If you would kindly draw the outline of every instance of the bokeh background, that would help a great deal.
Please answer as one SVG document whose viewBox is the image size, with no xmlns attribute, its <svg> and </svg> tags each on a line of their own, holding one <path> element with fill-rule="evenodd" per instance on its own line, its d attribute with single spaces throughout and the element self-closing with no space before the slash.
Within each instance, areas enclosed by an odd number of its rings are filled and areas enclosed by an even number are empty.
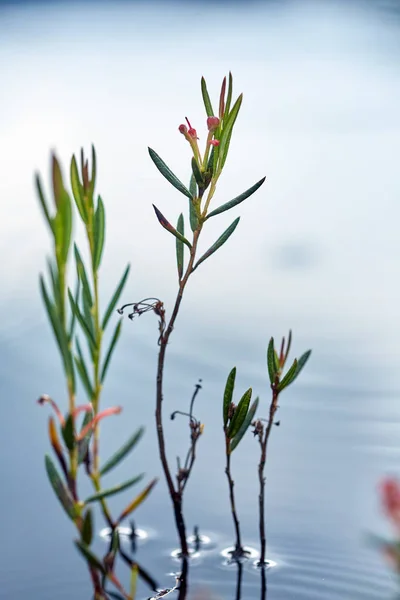
<svg viewBox="0 0 400 600">
<path fill-rule="evenodd" d="M 65 402 L 60 363 L 39 297 L 38 276 L 44 269 L 50 240 L 34 193 L 33 176 L 40 170 L 49 194 L 51 149 L 56 151 L 67 175 L 71 155 L 95 143 L 98 159 L 98 187 L 107 208 L 107 237 L 101 277 L 104 302 L 112 292 L 127 262 L 133 266 L 123 300 L 127 302 L 150 296 L 161 297 L 170 310 L 176 287 L 174 240 L 156 223 L 152 202 L 173 222 L 188 203 L 158 174 L 146 151 L 152 146 L 185 182 L 190 176 L 190 153 L 177 128 L 187 115 L 204 141 L 207 133 L 199 80 L 203 74 L 215 99 L 224 75 L 233 72 L 235 96 L 244 91 L 244 100 L 214 204 L 228 201 L 266 174 L 267 180 L 259 192 L 233 211 L 211 220 L 203 238 L 205 250 L 239 213 L 242 220 L 232 239 L 192 278 L 168 352 L 165 412 L 185 408 L 199 376 L 204 380 L 196 411 L 206 426 L 186 503 L 189 528 L 196 524 L 215 541 L 214 550 L 199 559 L 192 570 L 193 581 L 223 598 L 233 596 L 235 574 L 224 566 L 219 552 L 233 540 L 224 470 L 220 398 L 228 371 L 237 365 L 239 391 L 251 386 L 261 398 L 261 412 L 266 413 L 269 399 L 265 352 L 270 335 L 279 338 L 293 328 L 295 355 L 311 347 L 314 353 L 299 381 L 282 396 L 279 427 L 273 431 L 267 470 L 269 555 L 278 565 L 269 572 L 268 600 L 290 599 L 351 600 L 393 598 L 396 583 L 379 554 L 368 545 L 367 532 L 387 530 L 379 508 L 377 486 L 383 475 L 399 472 L 400 394 L 398 379 L 400 320 L 399 252 L 400 58 L 400 7 L 397 1 L 273 1 L 249 2 L 0 2 L 0 282 L 0 383 L 1 395 L 0 522 L 3 542 L 0 551 L 0 595 L 10 599 L 89 598 L 90 589 L 85 569 L 71 542 L 72 530 L 51 492 L 42 463 L 47 448 L 47 412 L 34 402 L 42 392 Z M 104 457 L 139 425 L 146 425 L 146 435 L 129 462 L 108 478 L 113 484 L 145 469 L 149 478 L 161 474 L 154 434 L 154 410 L 157 327 L 150 314 L 133 323 L 127 319 L 105 390 L 104 405 L 123 404 L 124 416 L 110 419 L 102 427 Z M 142 561 L 165 587 L 172 584 L 171 572 L 178 568 L 169 555 L 177 542 L 163 478 L 149 500 L 137 513 L 137 524 L 150 533 L 140 550 Z M 257 446 L 249 436 L 234 461 L 239 507 L 247 544 L 257 545 Z M 167 424 L 169 457 L 185 453 L 188 431 L 176 421 Z M 259 574 L 249 565 L 245 573 L 242 598 L 258 597 Z M 127 502 L 128 495 L 114 502 L 116 510 Z"/>
</svg>

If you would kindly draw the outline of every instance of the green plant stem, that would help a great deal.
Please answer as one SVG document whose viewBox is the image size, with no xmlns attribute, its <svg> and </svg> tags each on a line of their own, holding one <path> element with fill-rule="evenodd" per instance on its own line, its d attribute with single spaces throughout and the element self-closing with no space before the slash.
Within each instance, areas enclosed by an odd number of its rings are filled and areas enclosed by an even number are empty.
<svg viewBox="0 0 400 600">
<path fill-rule="evenodd" d="M 243 549 L 241 540 L 240 525 L 237 515 L 236 508 L 234 492 L 234 482 L 231 473 L 231 463 L 230 440 L 225 432 L 226 448 L 226 467 L 225 472 L 228 480 L 229 488 L 229 492 L 231 511 L 235 530 L 236 538 L 234 555 L 236 558 L 240 557 L 243 553 Z"/>
<path fill-rule="evenodd" d="M 267 455 L 267 447 L 268 441 L 274 421 L 274 417 L 278 406 L 279 392 L 276 390 L 279 383 L 279 375 L 276 379 L 272 386 L 272 400 L 270 406 L 269 417 L 266 429 L 263 437 L 260 441 L 260 447 L 261 451 L 260 460 L 258 468 L 259 484 L 259 523 L 260 545 L 261 549 L 259 562 L 261 567 L 265 566 L 266 556 L 266 539 L 265 516 L 265 477 L 264 473 Z"/>
</svg>

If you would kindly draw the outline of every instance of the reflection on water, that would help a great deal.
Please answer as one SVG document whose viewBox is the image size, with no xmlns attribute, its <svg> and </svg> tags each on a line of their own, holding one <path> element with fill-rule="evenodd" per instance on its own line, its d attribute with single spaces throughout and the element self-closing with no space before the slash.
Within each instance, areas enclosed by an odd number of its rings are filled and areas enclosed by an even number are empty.
<svg viewBox="0 0 400 600">
<path fill-rule="evenodd" d="M 188 526 L 210 536 L 212 547 L 192 561 L 193 590 L 209 590 L 218 597 L 234 597 L 236 582 L 219 553 L 233 542 L 224 473 L 220 405 L 226 375 L 236 363 L 240 388 L 252 387 L 261 397 L 261 413 L 267 411 L 266 344 L 270 335 L 281 337 L 291 327 L 294 332 L 294 352 L 312 346 L 313 358 L 295 389 L 286 391 L 280 406 L 281 427 L 273 432 L 267 469 L 268 557 L 278 564 L 268 572 L 267 599 L 378 600 L 392 597 L 396 584 L 380 558 L 366 543 L 366 532 L 383 530 L 375 486 L 384 473 L 399 471 L 400 395 L 398 375 L 400 321 L 399 250 L 400 58 L 398 5 L 388 2 L 321 3 L 183 4 L 59 5 L 3 8 L 0 13 L 0 59 L 3 66 L 0 123 L 0 146 L 2 217 L 0 221 L 1 279 L 0 372 L 3 406 L 0 433 L 5 451 L 0 462 L 2 533 L 7 543 L 0 550 L 0 585 L 7 598 L 89 598 L 90 589 L 84 568 L 71 543 L 71 531 L 49 489 L 42 466 L 47 416 L 33 401 L 45 391 L 62 402 L 63 394 L 58 360 L 39 300 L 37 277 L 43 267 L 48 242 L 31 184 L 34 169 L 47 170 L 49 150 L 55 146 L 63 162 L 82 145 L 96 144 L 99 160 L 99 187 L 106 204 L 109 230 L 101 284 L 109 294 L 128 260 L 132 261 L 132 276 L 125 293 L 127 302 L 158 295 L 169 309 L 175 287 L 174 246 L 155 221 L 151 205 L 155 197 L 164 214 L 172 220 L 182 209 L 182 199 L 162 180 L 147 157 L 147 144 L 155 148 L 183 178 L 188 176 L 187 149 L 176 129 L 186 114 L 200 131 L 204 120 L 199 93 L 199 77 L 204 74 L 214 92 L 226 71 L 233 70 L 237 92 L 244 90 L 244 102 L 225 175 L 216 197 L 222 204 L 267 174 L 265 187 L 240 208 L 241 223 L 233 239 L 192 279 L 169 351 L 165 410 L 184 410 L 199 376 L 204 380 L 196 415 L 206 426 L 186 501 Z M 153 423 L 157 324 L 144 318 L 132 324 L 127 320 L 103 402 L 118 400 L 125 408 L 124 417 L 104 425 L 104 455 L 111 453 L 138 424 L 146 425 L 146 434 L 129 465 L 122 466 L 109 484 L 118 483 L 142 462 L 151 476 L 160 474 Z M 143 564 L 165 588 L 174 586 L 176 536 L 163 480 L 137 515 L 137 527 L 154 533 L 138 549 Z M 234 459 L 238 506 L 246 544 L 257 548 L 257 448 L 250 436 Z M 241 573 L 242 599 L 259 597 L 260 573 L 248 562 Z M 167 426 L 169 456 L 174 457 L 187 447 L 187 431 L 172 421 Z M 203 242 L 207 247 L 228 224 L 222 215 L 212 222 Z"/>
</svg>

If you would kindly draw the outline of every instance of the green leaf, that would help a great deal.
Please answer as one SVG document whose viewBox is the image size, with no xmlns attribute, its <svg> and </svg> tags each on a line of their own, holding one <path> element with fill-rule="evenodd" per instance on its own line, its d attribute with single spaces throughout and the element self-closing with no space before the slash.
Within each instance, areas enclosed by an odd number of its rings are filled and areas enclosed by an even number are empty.
<svg viewBox="0 0 400 600">
<path fill-rule="evenodd" d="M 97 208 L 95 213 L 94 226 L 94 239 L 95 243 L 94 245 L 93 266 L 95 271 L 97 271 L 100 265 L 103 251 L 104 247 L 105 231 L 105 211 L 103 201 L 99 195 Z"/>
<path fill-rule="evenodd" d="M 191 176 L 189 189 L 193 199 L 189 199 L 189 215 L 191 230 L 194 231 L 198 228 L 198 219 L 195 208 L 194 203 L 194 199 L 196 198 L 197 190 L 196 181 L 193 174 Z"/>
<path fill-rule="evenodd" d="M 268 345 L 267 354 L 267 361 L 269 377 L 271 385 L 275 382 L 275 379 L 278 373 L 278 369 L 276 367 L 276 359 L 275 355 L 274 340 L 272 336 Z"/>
<path fill-rule="evenodd" d="M 122 319 L 120 319 L 116 326 L 113 336 L 111 340 L 109 348 L 104 362 L 101 374 L 101 382 L 103 383 L 107 372 L 112 355 L 119 337 L 121 332 L 122 324 Z"/>
<path fill-rule="evenodd" d="M 210 99 L 207 88 L 206 82 L 204 78 L 205 77 L 202 77 L 201 82 L 201 90 L 204 104 L 206 111 L 207 116 L 214 116 L 214 114 Z"/>
<path fill-rule="evenodd" d="M 121 492 L 139 482 L 143 478 L 144 474 L 142 474 L 114 487 L 103 490 L 93 495 L 88 497 L 84 502 L 86 504 L 98 501 L 102 499 L 116 494 Z"/>
<path fill-rule="evenodd" d="M 60 206 L 60 210 L 62 225 L 62 256 L 65 265 L 67 263 L 70 246 L 71 242 L 72 226 L 72 207 L 70 198 L 67 192 L 64 190 Z"/>
<path fill-rule="evenodd" d="M 177 189 L 183 194 L 192 200 L 192 196 L 189 191 L 184 185 L 174 174 L 164 162 L 158 155 L 155 151 L 148 147 L 149 154 L 155 165 L 162 175 Z"/>
<path fill-rule="evenodd" d="M 66 334 L 60 321 L 59 315 L 55 306 L 49 297 L 44 280 L 42 275 L 40 275 L 40 288 L 42 297 L 58 346 L 59 347 L 66 375 L 74 382 L 74 378 L 73 365 L 70 351 L 68 345 Z"/>
<path fill-rule="evenodd" d="M 96 348 L 96 342 L 93 335 L 92 330 L 93 330 L 93 326 L 92 322 L 88 323 L 83 315 L 80 310 L 74 299 L 70 290 L 68 290 L 68 294 L 72 310 L 75 314 L 77 319 L 78 320 L 87 339 L 92 348 Z"/>
<path fill-rule="evenodd" d="M 112 455 L 100 470 L 100 475 L 102 476 L 119 464 L 132 450 L 136 445 L 141 438 L 144 432 L 144 428 L 142 427 L 137 430 L 117 452 Z"/>
<path fill-rule="evenodd" d="M 176 240 L 176 250 L 177 266 L 179 281 L 181 280 L 183 275 L 184 261 L 184 244 L 178 237 Z M 184 237 L 184 218 L 182 212 L 178 219 L 177 225 L 177 229 L 178 233 Z"/>
<path fill-rule="evenodd" d="M 231 441 L 230 448 L 231 453 L 238 445 L 254 419 L 254 416 L 258 406 L 259 398 L 257 397 L 252 404 L 250 408 L 247 413 L 242 425 L 235 436 Z"/>
<path fill-rule="evenodd" d="M 192 158 L 191 164 L 192 168 L 192 171 L 195 178 L 196 182 L 199 187 L 200 188 L 204 188 L 205 184 L 204 177 L 202 173 L 199 168 L 198 164 L 195 158 L 193 156 Z"/>
<path fill-rule="evenodd" d="M 72 310 L 71 314 L 71 318 L 68 336 L 68 342 L 70 343 L 72 339 L 74 333 L 76 320 L 76 316 L 74 312 Z M 79 278 L 77 280 L 76 286 L 75 297 L 75 303 L 78 303 L 79 299 L 81 282 Z"/>
<path fill-rule="evenodd" d="M 237 217 L 234 221 L 217 240 L 200 258 L 197 262 L 193 268 L 193 271 L 205 260 L 219 249 L 229 238 L 232 234 L 236 228 L 240 220 L 240 217 Z"/>
<path fill-rule="evenodd" d="M 231 404 L 234 389 L 236 374 L 236 367 L 234 367 L 228 376 L 226 384 L 224 393 L 223 406 L 223 413 L 224 429 L 228 422 L 228 418 L 229 408 Z"/>
<path fill-rule="evenodd" d="M 127 280 L 130 269 L 130 265 L 128 264 L 125 270 L 110 302 L 106 310 L 102 323 L 102 330 L 104 331 L 106 328 L 109 320 L 118 302 L 124 287 Z"/>
<path fill-rule="evenodd" d="M 90 565 L 99 571 L 104 575 L 106 575 L 106 570 L 100 559 L 95 555 L 85 543 L 79 540 L 75 540 L 75 544 L 77 548 Z"/>
<path fill-rule="evenodd" d="M 249 388 L 244 394 L 241 399 L 236 409 L 233 417 L 230 423 L 228 430 L 227 435 L 230 439 L 234 438 L 242 426 L 245 420 L 248 410 L 251 398 L 252 392 L 252 388 Z"/>
<path fill-rule="evenodd" d="M 74 244 L 74 250 L 77 272 L 79 279 L 82 283 L 82 288 L 84 296 L 86 296 L 87 302 L 90 308 L 93 306 L 93 300 L 89 282 L 84 264 L 82 259 L 78 248 L 76 244 Z"/>
<path fill-rule="evenodd" d="M 80 181 L 79 176 L 76 159 L 73 155 L 71 162 L 70 169 L 70 173 L 71 185 L 74 199 L 80 215 L 83 222 L 87 225 L 88 218 L 87 213 L 84 202 L 84 196 L 83 187 Z"/>
<path fill-rule="evenodd" d="M 82 529 L 81 532 L 81 536 L 82 542 L 88 546 L 91 544 L 93 537 L 93 519 L 92 512 L 90 508 L 88 508 L 83 519 Z"/>
<path fill-rule="evenodd" d="M 83 439 L 78 442 L 78 463 L 81 464 L 85 459 L 88 449 L 90 441 L 92 434 L 92 428 L 86 435 Z M 90 411 L 86 412 L 81 427 L 81 431 L 92 421 L 94 417 L 94 413 L 93 409 Z"/>
<path fill-rule="evenodd" d="M 265 181 L 266 177 L 264 177 L 250 188 L 232 200 L 220 206 L 211 212 L 206 216 L 206 219 L 219 214 L 228 210 L 236 206 L 242 202 L 249 197 L 258 190 Z"/>
<path fill-rule="evenodd" d="M 49 455 L 45 454 L 45 465 L 47 474 L 51 485 L 54 491 L 65 511 L 70 519 L 74 519 L 75 515 L 75 511 L 74 504 L 72 497 L 70 493 L 60 477 L 54 464 Z"/>
<path fill-rule="evenodd" d="M 36 186 L 37 192 L 42 209 L 46 220 L 50 228 L 54 235 L 54 230 L 53 219 L 50 215 L 45 198 L 43 191 L 39 174 L 36 174 L 35 179 Z"/>
<path fill-rule="evenodd" d="M 138 567 L 135 563 L 131 568 L 130 581 L 130 598 L 134 599 L 136 596 L 137 583 L 139 570 L 138 571 Z"/>
<path fill-rule="evenodd" d="M 72 451 L 75 445 L 74 422 L 72 416 L 69 414 L 65 422 L 65 424 L 61 429 L 63 438 L 65 443 L 68 450 Z"/>
<path fill-rule="evenodd" d="M 76 344 L 78 356 L 75 357 L 75 363 L 82 383 L 84 387 L 87 394 L 89 400 L 92 400 L 94 396 L 94 391 L 90 379 L 83 355 L 78 338 L 76 340 Z"/>
<path fill-rule="evenodd" d="M 225 125 L 229 115 L 232 97 L 233 85 L 233 80 L 231 72 L 229 72 L 229 80 L 227 98 L 225 108 L 224 117 L 223 121 Z"/>
<path fill-rule="evenodd" d="M 96 165 L 97 165 L 95 148 L 93 144 L 92 145 L 92 169 L 90 183 L 90 193 L 93 198 L 95 186 L 96 180 Z"/>
<path fill-rule="evenodd" d="M 297 367 L 298 369 L 298 364 L 297 359 L 295 359 L 292 365 L 287 372 L 280 382 L 278 386 L 277 385 L 278 392 L 282 392 L 281 391 L 292 383 L 296 377 Z"/>
<path fill-rule="evenodd" d="M 220 164 L 219 171 L 221 171 L 225 162 L 229 146 L 233 128 L 239 111 L 242 103 L 243 95 L 241 94 L 236 101 L 224 125 L 220 141 L 219 150 Z"/>
<path fill-rule="evenodd" d="M 163 228 L 164 228 L 178 239 L 188 246 L 190 248 L 192 247 L 189 241 L 174 228 L 167 220 L 155 205 L 153 203 L 153 207 L 155 211 L 158 220 Z"/>
<path fill-rule="evenodd" d="M 298 376 L 304 367 L 310 356 L 312 351 L 308 349 L 297 361 L 297 367 L 295 372 L 291 379 L 290 383 L 292 383 Z M 282 384 L 284 380 L 282 380 L 281 384 Z"/>
<path fill-rule="evenodd" d="M 116 523 L 118 524 L 125 518 L 130 514 L 141 504 L 142 504 L 147 497 L 158 480 L 159 479 L 155 478 L 146 487 L 124 510 L 118 518 Z"/>
</svg>

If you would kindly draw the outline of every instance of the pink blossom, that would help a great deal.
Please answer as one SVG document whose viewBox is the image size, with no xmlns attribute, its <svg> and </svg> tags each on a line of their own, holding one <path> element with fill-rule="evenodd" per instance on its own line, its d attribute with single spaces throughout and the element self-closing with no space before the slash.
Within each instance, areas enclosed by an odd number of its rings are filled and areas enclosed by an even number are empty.
<svg viewBox="0 0 400 600">
<path fill-rule="evenodd" d="M 392 521 L 395 526 L 400 530 L 400 485 L 399 481 L 393 478 L 388 478 L 383 481 L 381 485 L 382 501 L 383 508 L 386 514 Z"/>
<path fill-rule="evenodd" d="M 215 129 L 219 126 L 220 122 L 219 118 L 214 116 L 211 116 L 207 118 L 207 126 L 209 131 L 215 131 Z"/>
<path fill-rule="evenodd" d="M 214 139 L 210 141 L 210 144 L 214 146 L 219 146 L 220 142 L 219 140 L 215 139 Z"/>
</svg>

